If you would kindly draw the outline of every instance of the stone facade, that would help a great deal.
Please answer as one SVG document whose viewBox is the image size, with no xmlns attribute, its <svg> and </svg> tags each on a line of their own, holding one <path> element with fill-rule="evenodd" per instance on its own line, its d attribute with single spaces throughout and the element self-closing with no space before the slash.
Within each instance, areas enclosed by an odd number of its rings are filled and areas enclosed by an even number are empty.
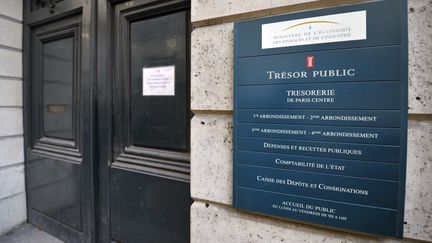
<svg viewBox="0 0 432 243">
<path fill-rule="evenodd" d="M 431 80 L 432 72 L 432 29 L 431 25 L 432 13 L 432 0 L 409 0 L 409 91 L 409 124 L 404 239 L 400 240 L 387 238 L 373 238 L 286 221 L 242 212 L 232 208 L 232 135 L 233 83 L 233 21 L 303 10 L 357 2 L 352 0 L 326 1 L 288 0 L 282 1 L 248 1 L 238 0 L 220 1 L 192 0 L 192 23 L 195 28 L 192 33 L 191 48 L 191 106 L 195 115 L 191 123 L 191 194 L 195 201 L 191 209 L 191 242 L 353 242 L 409 242 L 413 240 L 432 242 L 432 153 L 430 149 L 432 142 L 432 84 Z"/>
<path fill-rule="evenodd" d="M 22 98 L 22 1 L 12 0 L 5 0 L 1 2 L 0 13 L 0 30 L 2 34 L 0 36 L 0 236 L 26 220 L 26 204 L 24 176 L 23 131 Z"/>
</svg>

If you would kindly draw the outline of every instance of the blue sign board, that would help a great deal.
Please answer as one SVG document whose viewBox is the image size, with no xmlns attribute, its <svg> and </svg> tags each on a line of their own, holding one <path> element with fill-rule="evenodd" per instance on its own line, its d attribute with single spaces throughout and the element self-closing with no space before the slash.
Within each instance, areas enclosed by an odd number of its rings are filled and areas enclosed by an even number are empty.
<svg viewBox="0 0 432 243">
<path fill-rule="evenodd" d="M 234 207 L 248 211 L 283 218 L 368 234 L 402 237 L 403 228 L 406 164 L 408 67 L 407 60 L 407 0 L 379 0 L 363 3 L 237 22 L 235 26 L 234 121 Z"/>
</svg>

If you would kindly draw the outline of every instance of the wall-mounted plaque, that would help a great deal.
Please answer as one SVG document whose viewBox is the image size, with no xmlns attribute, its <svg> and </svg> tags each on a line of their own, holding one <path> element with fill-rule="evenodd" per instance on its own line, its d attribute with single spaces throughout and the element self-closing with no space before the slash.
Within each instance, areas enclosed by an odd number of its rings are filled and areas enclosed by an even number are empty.
<svg viewBox="0 0 432 243">
<path fill-rule="evenodd" d="M 234 124 L 234 207 L 252 212 L 336 228 L 378 235 L 402 237 L 403 229 L 406 164 L 407 117 L 407 0 L 382 0 L 245 21 L 235 23 Z"/>
</svg>

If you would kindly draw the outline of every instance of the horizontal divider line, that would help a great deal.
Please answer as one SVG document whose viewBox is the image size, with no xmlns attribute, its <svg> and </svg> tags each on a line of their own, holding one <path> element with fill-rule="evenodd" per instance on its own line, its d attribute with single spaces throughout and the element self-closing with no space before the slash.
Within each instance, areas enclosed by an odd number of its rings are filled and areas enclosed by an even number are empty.
<svg viewBox="0 0 432 243">
<path fill-rule="evenodd" d="M 270 125 L 268 126 L 275 125 L 280 126 L 278 125 L 285 126 L 302 126 L 313 127 L 311 126 L 320 127 L 334 127 L 353 128 L 366 128 L 375 129 L 373 128 L 380 129 L 402 129 L 399 127 L 392 127 L 372 126 L 361 126 L 341 125 L 323 125 L 319 124 L 301 123 L 273 123 L 267 122 L 268 123 L 261 122 L 263 123 L 255 122 L 241 122 L 237 121 L 236 124 L 238 125 L 247 124 L 251 124 L 259 126 L 266 125 Z M 346 121 L 341 121 L 344 122 Z"/>
<path fill-rule="evenodd" d="M 298 107 L 274 108 L 271 107 L 267 108 L 239 108 L 235 107 L 234 109 L 234 113 L 237 110 L 286 110 L 314 110 L 321 111 L 319 110 L 324 110 L 330 111 L 328 109 L 312 108 Z M 342 108 L 340 109 L 334 109 L 330 110 L 331 111 L 398 111 L 402 112 L 403 111 L 401 107 L 401 109 L 381 109 L 383 108 L 375 109 L 364 109 L 356 108 L 350 109 Z"/>
<path fill-rule="evenodd" d="M 0 18 L 6 20 L 19 24 L 22 24 L 22 20 L 17 19 L 3 14 L 0 14 Z"/>
<path fill-rule="evenodd" d="M 362 109 L 336 109 L 338 110 L 330 109 L 318 109 L 304 108 L 304 110 L 311 111 L 309 110 L 323 111 L 327 111 L 331 112 L 334 111 L 346 111 L 350 112 L 361 111 L 369 111 L 374 112 L 378 111 L 387 112 L 397 112 L 401 110 L 391 109 L 368 109 L 370 110 Z M 277 109 L 284 112 L 288 111 L 291 109 L 295 109 L 293 108 L 237 108 L 238 111 L 245 110 L 256 110 L 259 112 L 264 112 L 268 110 L 266 109 Z M 299 109 L 301 108 L 296 108 L 296 110 Z"/>
<path fill-rule="evenodd" d="M 303 125 L 305 126 L 321 126 L 332 127 L 336 127 L 349 128 L 347 127 L 356 128 L 367 128 L 388 129 L 401 129 L 401 127 L 391 127 L 373 126 L 359 126 L 341 125 L 321 125 L 309 124 L 310 123 Z M 299 123 L 261 123 L 243 122 L 236 122 L 237 126 L 243 124 L 247 124 L 266 125 L 287 125 L 287 126 L 291 125 L 295 126 L 299 126 Z"/>
<path fill-rule="evenodd" d="M 0 171 L 16 167 L 24 166 L 24 161 L 20 161 L 22 162 L 18 162 L 10 164 L 3 166 L 0 167 Z M 24 178 L 24 173 L 23 176 Z"/>
<path fill-rule="evenodd" d="M 304 157 L 309 158 L 318 159 L 322 158 L 336 160 L 347 160 L 351 162 L 358 163 L 374 163 L 378 164 L 378 163 L 382 164 L 391 165 L 395 165 L 399 166 L 401 165 L 397 163 L 378 161 L 360 160 L 347 159 L 341 158 L 331 158 L 320 156 L 299 155 L 295 154 L 288 154 L 274 153 L 257 151 L 241 150 L 237 150 L 237 152 L 256 153 L 260 153 L 272 155 L 276 154 L 279 155 Z"/>
<path fill-rule="evenodd" d="M 21 134 L 6 135 L 0 136 L 0 141 L 1 139 L 14 138 L 23 138 L 24 136 L 24 134 L 20 133 Z"/>
<path fill-rule="evenodd" d="M 26 195 L 26 191 L 24 189 L 23 191 L 17 192 L 2 198 L 0 198 L 0 202 L 16 197 L 22 194 L 24 195 L 24 199 Z M 16 204 L 15 205 L 16 207 Z"/>
<path fill-rule="evenodd" d="M 300 171 L 303 173 L 307 173 L 314 174 L 330 176 L 337 177 L 344 177 L 357 179 L 370 180 L 379 181 L 390 182 L 394 182 L 398 183 L 401 181 L 397 180 L 382 179 L 372 178 L 367 178 L 355 176 L 347 175 L 341 175 L 329 174 L 312 171 L 302 171 L 304 170 Z M 248 164 L 237 163 L 237 165 L 239 165 L 248 167 L 252 167 L 268 169 L 279 170 L 289 171 L 300 172 L 297 170 L 281 168 L 275 168 L 263 166 Z M 238 171 L 238 168 L 235 170 Z"/>
<path fill-rule="evenodd" d="M 339 159 L 355 161 L 365 161 L 361 159 L 339 158 L 321 156 L 315 155 L 317 156 L 308 156 L 311 157 L 321 158 L 332 159 Z M 268 152 L 257 151 L 249 150 L 243 150 L 236 148 L 236 145 L 234 145 L 234 151 L 254 152 L 270 153 Z M 278 153 L 274 152 L 270 154 L 274 154 L 287 155 L 300 156 L 304 156 L 306 157 L 307 155 L 298 154 L 286 153 Z M 395 162 L 381 161 L 370 161 L 373 162 L 380 163 L 384 163 L 400 165 L 400 163 L 399 162 Z"/>
<path fill-rule="evenodd" d="M 352 205 L 356 206 L 365 207 L 383 210 L 393 211 L 398 212 L 398 210 L 396 209 L 381 207 L 369 205 L 365 205 L 352 203 L 348 202 L 336 201 L 327 199 L 317 198 L 310 197 L 297 195 L 293 194 L 283 193 L 271 191 L 267 191 L 260 189 L 247 187 L 241 186 L 237 186 L 237 188 L 240 188 L 250 190 L 258 191 L 267 193 L 271 193 L 290 196 L 296 197 L 322 201 L 336 203 L 348 205 Z"/>
<path fill-rule="evenodd" d="M 408 120 L 411 121 L 432 121 L 432 114 L 417 114 L 413 113 L 415 114 L 408 114 Z"/>
<path fill-rule="evenodd" d="M 14 81 L 21 81 L 21 82 L 23 81 L 23 77 L 9 76 L 4 75 L 0 75 L 0 79 L 2 79 Z"/>
<path fill-rule="evenodd" d="M 325 125 L 310 123 L 303 123 L 305 125 L 302 125 L 302 123 L 285 123 L 267 122 L 258 123 L 256 122 L 236 122 L 237 127 L 238 126 L 244 124 L 254 124 L 258 126 L 261 125 L 267 125 L 286 126 L 309 126 L 314 127 L 312 126 L 331 127 L 337 127 L 350 128 L 348 127 L 355 128 L 367 128 L 388 129 L 401 129 L 401 127 L 392 127 L 372 126 L 361 126 L 341 125 Z"/>
<path fill-rule="evenodd" d="M 398 47 L 402 48 L 402 44 L 388 44 L 386 45 L 367 45 L 359 47 L 358 46 L 350 47 L 333 48 L 317 50 L 313 50 L 297 51 L 291 52 L 277 53 L 258 55 L 237 56 L 235 56 L 235 58 L 240 59 L 247 58 L 271 56 L 284 55 L 297 54 L 306 53 L 310 53 L 323 52 L 321 53 L 328 52 L 336 51 L 357 50 L 366 49 L 379 48 L 394 47 Z M 287 47 L 281 47 L 278 49 L 283 48 L 289 48 Z"/>
<path fill-rule="evenodd" d="M 230 110 L 207 110 L 193 109 L 191 110 L 194 115 L 213 115 L 218 116 L 216 115 L 225 116 L 229 116 L 233 115 L 233 108 L 230 108 Z"/>
<path fill-rule="evenodd" d="M 388 147 L 395 147 L 399 148 L 402 146 L 398 145 L 394 145 L 378 144 L 374 144 L 356 143 L 351 143 L 343 142 L 335 141 L 337 142 L 331 141 L 313 140 L 296 139 L 288 138 L 276 138 L 260 137 L 246 136 L 242 136 L 238 135 L 237 137 L 242 138 L 248 138 L 267 139 L 285 140 L 292 141 L 298 141 L 302 142 L 303 141 L 315 143 L 328 143 L 326 144 L 332 143 L 354 145 L 364 145 L 369 146 Z"/>
<path fill-rule="evenodd" d="M 368 143 L 362 143 L 358 142 L 354 143 L 353 142 L 349 143 L 341 141 L 333 141 L 321 140 L 315 139 L 317 140 L 312 140 L 307 138 L 301 139 L 284 138 L 280 137 L 267 137 L 261 136 L 263 137 L 245 136 L 241 135 L 243 136 L 238 135 L 238 137 L 245 138 L 252 138 L 271 139 L 281 139 L 285 140 L 298 141 L 303 142 L 301 141 L 310 142 L 315 142 L 320 143 L 322 142 L 327 143 L 331 143 L 350 144 L 357 145 L 376 146 L 395 147 L 402 147 L 399 145 L 386 144 Z"/>
<path fill-rule="evenodd" d="M 9 51 L 17 52 L 21 54 L 22 54 L 23 50 L 22 52 L 22 49 L 18 48 L 5 45 L 0 44 L 0 49 L 6 50 Z"/>
<path fill-rule="evenodd" d="M 15 105 L 17 106 L 13 105 L 6 105 L 4 106 L 0 105 L 0 109 L 3 108 L 14 108 L 21 109 L 23 108 L 22 104 L 21 106 Z"/>
<path fill-rule="evenodd" d="M 281 85 L 299 85 L 318 84 L 335 84 L 354 83 L 367 83 L 365 82 L 372 83 L 377 83 L 381 82 L 385 83 L 394 82 L 401 82 L 405 80 L 352 80 L 350 81 L 333 81 L 329 82 L 325 81 L 315 81 L 311 82 L 307 81 L 299 83 L 292 82 L 288 83 L 263 83 L 257 84 L 253 83 L 249 84 L 236 84 L 236 87 L 243 87 L 258 86 L 262 86 Z M 301 97 L 303 96 L 298 96 Z"/>
<path fill-rule="evenodd" d="M 249 138 L 268 139 L 278 139 L 296 141 L 316 142 L 322 143 L 320 142 L 329 143 L 333 143 L 348 144 L 359 145 L 374 146 L 378 146 L 397 147 L 401 147 L 400 145 L 384 144 L 371 143 L 363 142 L 365 143 L 355 142 L 350 142 L 350 143 L 342 141 L 332 141 L 324 140 L 309 138 L 302 138 L 304 139 L 298 138 L 286 138 L 278 137 L 258 136 L 250 136 L 238 135 L 237 137 L 245 138 Z"/>
</svg>

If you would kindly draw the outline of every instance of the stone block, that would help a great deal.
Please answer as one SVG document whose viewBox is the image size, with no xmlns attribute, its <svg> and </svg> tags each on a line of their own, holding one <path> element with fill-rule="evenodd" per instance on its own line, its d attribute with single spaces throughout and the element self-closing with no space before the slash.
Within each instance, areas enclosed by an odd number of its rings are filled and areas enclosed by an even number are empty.
<svg viewBox="0 0 432 243">
<path fill-rule="evenodd" d="M 25 222 L 26 220 L 26 200 L 25 193 L 22 193 L 6 199 L 0 200 L 0 236 L 6 233 L 12 229 L 16 226 Z"/>
<path fill-rule="evenodd" d="M 23 134 L 23 119 L 22 108 L 0 107 L 0 137 L 5 136 L 10 136 Z"/>
<path fill-rule="evenodd" d="M 3 106 L 22 106 L 22 82 L 20 81 L 14 80 L 0 79 L 0 107 Z"/>
<path fill-rule="evenodd" d="M 191 197 L 227 204 L 232 204 L 232 119 L 231 115 L 203 115 L 199 114 L 194 116 L 191 122 Z"/>
<path fill-rule="evenodd" d="M 8 19 L 0 18 L 0 30 L 2 30 L 2 34 L 0 36 L 0 45 L 2 45 L 15 48 L 22 49 L 22 25 Z"/>
<path fill-rule="evenodd" d="M 191 50 L 191 110 L 232 110 L 233 105 L 233 23 L 225 24 L 195 29 L 192 33 Z"/>
<path fill-rule="evenodd" d="M 407 173 L 405 208 L 405 223 L 404 233 L 405 237 L 428 241 L 432 241 L 432 152 L 431 148 L 432 144 L 432 121 L 410 121 L 409 124 L 408 138 Z"/>
<path fill-rule="evenodd" d="M 23 164 L 18 164 L 20 165 L 17 165 L 5 167 L 0 168 L 0 200 L 13 195 L 26 192 L 25 191 L 24 166 Z"/>
<path fill-rule="evenodd" d="M 409 39 L 409 113 L 416 114 L 432 114 L 432 40 L 432 2 L 429 0 L 408 0 L 409 9 L 408 11 L 409 23 L 408 21 Z"/>
<path fill-rule="evenodd" d="M 211 0 L 213 1 L 205 0 L 192 0 L 191 15 L 191 21 L 193 22 L 222 17 L 238 14 L 267 9 L 304 3 L 313 2 L 317 2 L 317 0 L 268 0 L 264 1 L 260 0 Z"/>
<path fill-rule="evenodd" d="M 23 137 L 21 136 L 18 136 L 14 137 L 10 137 L 0 138 L 0 168 L 6 166 L 14 164 L 21 163 L 24 161 L 24 153 L 23 148 L 24 146 L 23 141 Z"/>
<path fill-rule="evenodd" d="M 7 17 L 13 18 L 17 20 L 22 20 L 23 10 L 23 1 L 15 0 L 3 0 L 1 1 L 0 14 L 2 15 L 9 16 Z"/>
<path fill-rule="evenodd" d="M 22 76 L 22 53 L 18 51 L 2 49 L 0 49 L 0 76 L 17 77 L 21 78 Z"/>
</svg>

